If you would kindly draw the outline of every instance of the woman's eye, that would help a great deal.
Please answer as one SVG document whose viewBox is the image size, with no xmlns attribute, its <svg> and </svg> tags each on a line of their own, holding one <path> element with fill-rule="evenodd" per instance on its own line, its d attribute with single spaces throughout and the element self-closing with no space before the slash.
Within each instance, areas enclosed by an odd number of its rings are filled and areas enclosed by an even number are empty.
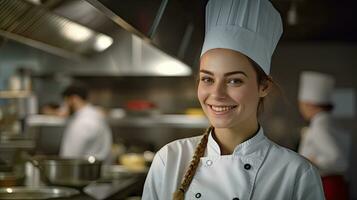
<svg viewBox="0 0 357 200">
<path fill-rule="evenodd" d="M 213 81 L 213 79 L 209 77 L 201 77 L 201 79 L 200 80 L 205 83 L 212 83 Z"/>
<path fill-rule="evenodd" d="M 228 82 L 228 84 L 232 84 L 237 85 L 241 84 L 244 82 L 240 79 L 229 79 Z"/>
</svg>

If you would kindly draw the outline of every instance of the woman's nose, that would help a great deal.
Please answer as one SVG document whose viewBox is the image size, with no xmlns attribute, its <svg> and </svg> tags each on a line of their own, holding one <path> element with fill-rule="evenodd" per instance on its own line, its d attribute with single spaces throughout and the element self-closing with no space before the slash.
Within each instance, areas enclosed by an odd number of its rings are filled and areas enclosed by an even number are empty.
<svg viewBox="0 0 357 200">
<path fill-rule="evenodd" d="M 223 99 L 227 97 L 226 88 L 224 84 L 219 82 L 217 82 L 214 86 L 212 90 L 212 94 L 211 92 L 212 97 L 216 98 L 217 99 Z"/>
</svg>

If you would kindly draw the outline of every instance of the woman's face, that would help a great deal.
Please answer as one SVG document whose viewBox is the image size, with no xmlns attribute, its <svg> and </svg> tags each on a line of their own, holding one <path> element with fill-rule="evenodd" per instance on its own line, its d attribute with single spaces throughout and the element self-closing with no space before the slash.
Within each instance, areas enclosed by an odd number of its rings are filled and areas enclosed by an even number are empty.
<svg viewBox="0 0 357 200">
<path fill-rule="evenodd" d="M 205 113 L 213 126 L 217 128 L 232 128 L 242 126 L 242 123 L 249 124 L 255 123 L 257 119 L 256 117 L 259 98 L 267 95 L 268 91 L 267 87 L 258 87 L 256 72 L 246 56 L 236 51 L 225 49 L 213 49 L 208 51 L 201 57 L 200 66 L 198 90 L 198 98 Z"/>
</svg>

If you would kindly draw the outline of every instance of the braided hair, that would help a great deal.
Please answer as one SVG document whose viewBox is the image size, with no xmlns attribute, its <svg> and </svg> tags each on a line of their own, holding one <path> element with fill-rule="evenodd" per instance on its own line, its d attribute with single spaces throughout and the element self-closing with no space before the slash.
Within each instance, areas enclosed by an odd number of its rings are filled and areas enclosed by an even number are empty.
<svg viewBox="0 0 357 200">
<path fill-rule="evenodd" d="M 214 129 L 211 125 L 205 132 L 200 142 L 197 147 L 196 146 L 195 152 L 191 161 L 188 169 L 185 174 L 183 179 L 179 187 L 173 194 L 173 200 L 184 200 L 184 194 L 187 190 L 193 178 L 197 168 L 200 161 L 200 158 L 204 156 L 204 153 L 207 146 L 209 133 Z"/>
</svg>

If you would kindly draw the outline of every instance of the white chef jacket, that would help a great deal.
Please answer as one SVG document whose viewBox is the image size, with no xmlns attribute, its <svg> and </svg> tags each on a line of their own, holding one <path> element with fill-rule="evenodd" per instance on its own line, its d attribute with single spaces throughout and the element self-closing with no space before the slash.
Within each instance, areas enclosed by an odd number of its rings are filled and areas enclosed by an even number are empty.
<svg viewBox="0 0 357 200">
<path fill-rule="evenodd" d="M 86 105 L 74 114 L 70 120 L 65 130 L 62 141 L 60 151 L 60 156 L 65 157 L 75 158 L 79 158 L 91 156 L 95 156 L 96 158 L 101 160 L 105 160 L 109 159 L 112 143 L 112 136 L 110 128 L 108 127 L 102 114 L 91 105 Z"/>
<path fill-rule="evenodd" d="M 326 112 L 321 112 L 316 114 L 311 121 L 310 125 L 305 134 L 303 135 L 299 149 L 299 153 L 307 158 L 313 158 L 316 164 L 319 169 L 321 175 L 334 175 L 339 174 L 343 175 L 346 171 L 348 167 L 349 149 L 349 138 L 348 134 L 340 130 L 335 127 L 331 115 Z"/>
<path fill-rule="evenodd" d="M 221 155 L 218 145 L 210 133 L 205 154 L 201 159 L 195 175 L 185 195 L 185 199 L 224 200 L 246 200 L 250 199 L 255 200 L 323 200 L 324 196 L 319 175 L 315 168 L 305 159 L 294 152 L 278 145 L 274 143 L 264 136 L 262 127 L 259 132 L 252 138 L 238 145 L 235 149 L 232 155 Z M 165 146 L 156 154 L 146 180 L 142 200 L 171 200 L 173 194 L 177 189 L 188 167 L 197 146 L 202 136 L 199 136 L 175 141 Z"/>
</svg>

